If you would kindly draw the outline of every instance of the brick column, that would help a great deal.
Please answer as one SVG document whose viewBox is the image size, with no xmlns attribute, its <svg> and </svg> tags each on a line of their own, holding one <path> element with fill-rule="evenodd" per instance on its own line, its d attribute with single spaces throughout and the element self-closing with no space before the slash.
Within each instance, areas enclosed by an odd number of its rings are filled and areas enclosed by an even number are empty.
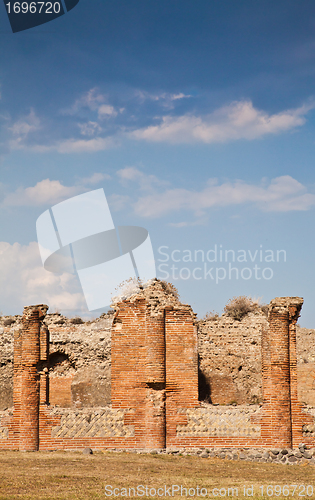
<svg viewBox="0 0 315 500">
<path fill-rule="evenodd" d="M 147 309 L 146 318 L 146 375 L 145 379 L 146 387 L 146 448 L 165 448 L 165 351 L 165 337 L 164 310 L 161 310 L 158 315 L 152 316 L 150 309 Z"/>
<path fill-rule="evenodd" d="M 304 300 L 298 297 L 283 297 L 274 299 L 270 302 L 268 315 L 269 327 L 263 334 L 262 345 L 263 386 L 264 408 L 264 420 L 262 424 L 262 436 L 269 440 L 271 445 L 277 447 L 292 447 L 292 403 L 297 402 L 295 324 Z"/>
<path fill-rule="evenodd" d="M 165 357 L 164 334 L 164 313 L 162 309 L 156 316 L 151 315 L 150 307 L 145 299 L 141 298 L 134 301 L 124 301 L 118 304 L 112 330 L 112 337 L 111 358 L 112 362 L 111 375 L 112 382 L 111 391 L 112 408 L 130 409 L 130 413 L 125 418 L 124 422 L 135 426 L 135 447 L 148 448 L 164 448 L 165 444 Z"/>
<path fill-rule="evenodd" d="M 33 306 L 25 307 L 22 320 L 23 325 L 22 340 L 21 380 L 20 424 L 19 445 L 20 451 L 37 451 L 39 446 L 39 413 L 40 391 L 39 375 L 38 373 L 40 357 L 40 331 L 41 323 L 46 314 L 48 307 L 43 305 L 38 306 Z"/>
<path fill-rule="evenodd" d="M 296 340 L 296 324 L 299 317 L 301 308 L 303 303 L 303 299 L 300 299 L 300 303 L 296 300 L 291 302 L 289 306 L 289 335 L 290 357 L 290 386 L 291 408 L 291 418 L 292 440 L 292 448 L 297 448 L 299 444 L 305 441 L 303 434 L 303 424 L 313 423 L 313 418 L 309 415 L 302 412 L 303 405 L 298 401 L 297 378 L 297 363 Z"/>
<path fill-rule="evenodd" d="M 165 311 L 166 364 L 166 426 L 167 446 L 177 446 L 177 426 L 187 424 L 186 409 L 199 406 L 198 397 L 198 368 L 197 337 L 194 314 L 190 306 L 184 306 L 177 307 L 167 307 Z"/>
</svg>

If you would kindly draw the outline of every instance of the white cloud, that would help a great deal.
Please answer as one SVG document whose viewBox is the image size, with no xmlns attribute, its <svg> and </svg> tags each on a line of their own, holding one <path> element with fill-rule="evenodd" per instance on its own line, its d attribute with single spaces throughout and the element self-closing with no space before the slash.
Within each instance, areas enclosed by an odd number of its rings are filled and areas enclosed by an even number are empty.
<svg viewBox="0 0 315 500">
<path fill-rule="evenodd" d="M 5 207 L 12 206 L 30 206 L 53 205 L 63 200 L 87 191 L 88 190 L 86 186 L 97 184 L 106 179 L 110 179 L 110 175 L 103 173 L 94 173 L 89 177 L 79 179 L 76 185 L 72 186 L 63 186 L 60 181 L 47 179 L 40 181 L 34 186 L 25 188 L 20 187 L 15 192 L 6 194 L 2 203 L 1 206 Z"/>
<path fill-rule="evenodd" d="M 170 100 L 179 100 L 181 99 L 193 97 L 191 95 L 187 95 L 182 93 L 177 93 L 179 94 L 171 94 L 170 96 Z"/>
<path fill-rule="evenodd" d="M 93 111 L 98 109 L 101 104 L 105 101 L 105 96 L 99 92 L 97 88 L 95 87 L 84 93 L 81 97 L 77 99 L 71 107 L 66 109 L 61 110 L 61 113 L 67 115 L 72 115 L 76 114 L 79 110 L 83 108 L 87 108 Z"/>
<path fill-rule="evenodd" d="M 144 174 L 135 167 L 126 167 L 123 169 L 121 169 L 117 171 L 117 174 L 122 181 L 127 180 L 137 180 L 141 178 Z"/>
<path fill-rule="evenodd" d="M 97 184 L 102 181 L 110 179 L 111 177 L 110 175 L 102 173 L 93 173 L 92 176 L 85 178 L 80 179 L 80 184 L 86 185 L 87 184 Z"/>
<path fill-rule="evenodd" d="M 97 122 L 90 121 L 86 123 L 79 123 L 78 126 L 80 129 L 81 134 L 85 136 L 92 136 L 96 134 L 96 133 L 100 133 L 102 130 L 102 129 Z"/>
<path fill-rule="evenodd" d="M 129 196 L 125 195 L 114 194 L 109 197 L 110 204 L 110 208 L 115 211 L 120 211 L 131 205 L 131 199 Z"/>
<path fill-rule="evenodd" d="M 105 119 L 115 118 L 118 114 L 123 112 L 124 108 L 115 109 L 112 105 L 105 102 L 105 96 L 101 94 L 96 89 L 92 89 L 75 102 L 68 114 L 74 114 L 84 106 L 95 113 L 94 120 L 88 120 L 84 123 L 76 123 L 81 134 L 76 134 L 72 137 L 66 137 L 51 144 L 41 142 L 37 136 L 31 134 L 42 128 L 41 122 L 32 109 L 29 115 L 15 122 L 9 129 L 12 137 L 8 144 L 13 149 L 24 149 L 41 153 L 56 151 L 62 154 L 92 153 L 109 149 L 120 143 L 123 139 L 144 140 L 151 142 L 164 142 L 176 144 L 185 143 L 222 143 L 235 140 L 253 140 L 269 134 L 277 134 L 289 131 L 301 126 L 306 122 L 306 114 L 315 107 L 313 103 L 289 110 L 273 114 L 254 108 L 251 101 L 239 101 L 220 108 L 210 114 L 202 116 L 194 114 L 187 114 L 180 116 L 171 116 L 167 113 L 161 118 L 152 118 L 152 122 L 158 124 L 132 130 L 136 126 L 129 121 L 127 125 L 119 125 L 111 131 L 109 127 L 105 130 L 99 123 L 105 124 Z M 142 92 L 139 98 L 161 101 L 162 106 L 172 108 L 174 102 L 191 96 L 182 93 L 172 94 L 163 93 L 155 95 Z M 34 138 L 38 140 L 36 145 Z"/>
<path fill-rule="evenodd" d="M 18 188 L 15 192 L 7 194 L 2 202 L 2 206 L 38 206 L 48 204 L 54 204 L 59 202 L 64 199 L 77 195 L 85 190 L 82 186 L 74 186 L 70 187 L 64 186 L 57 180 L 46 179 L 39 182 L 33 187 L 22 188 Z"/>
<path fill-rule="evenodd" d="M 205 217 L 203 217 L 193 222 L 191 221 L 185 221 L 174 223 L 172 222 L 168 223 L 169 226 L 174 227 L 180 228 L 183 227 L 189 227 L 202 225 L 206 225 L 207 223 L 207 218 Z"/>
<path fill-rule="evenodd" d="M 65 115 L 75 115 L 82 109 L 87 109 L 94 112 L 97 112 L 99 119 L 102 119 L 112 117 L 116 117 L 118 113 L 113 106 L 105 102 L 106 100 L 106 96 L 100 93 L 96 87 L 91 89 L 75 101 L 73 105 L 69 108 L 60 111 Z M 94 122 L 88 122 L 90 125 L 86 127 L 91 131 L 91 127 Z M 118 111 L 123 112 L 123 108 Z"/>
<path fill-rule="evenodd" d="M 10 147 L 13 149 L 20 149 L 25 146 L 25 142 L 30 133 L 34 132 L 40 129 L 41 127 L 40 119 L 36 115 L 32 108 L 30 112 L 27 116 L 21 118 L 12 124 L 8 129 L 11 133 L 13 137 L 10 141 Z"/>
<path fill-rule="evenodd" d="M 170 101 L 179 100 L 184 98 L 188 98 L 192 97 L 191 95 L 187 95 L 183 93 L 172 94 L 170 93 L 165 92 L 161 93 L 150 93 L 145 91 L 139 90 L 137 92 L 136 90 L 136 95 L 143 103 L 145 100 L 160 101 Z"/>
<path fill-rule="evenodd" d="M 51 311 L 57 309 L 61 311 L 86 311 L 86 307 L 83 295 L 78 281 L 75 276 L 67 273 L 57 276 L 45 270 L 42 265 L 40 257 L 37 243 L 33 242 L 25 246 L 15 243 L 12 245 L 6 242 L 0 242 L 0 301 L 3 314 L 13 314 L 22 313 L 24 306 L 34 304 L 45 303 L 49 305 Z"/>
<path fill-rule="evenodd" d="M 116 117 L 118 113 L 117 112 L 113 106 L 106 104 L 102 104 L 98 109 L 98 115 L 100 119 L 111 117 Z"/>
<path fill-rule="evenodd" d="M 219 185 L 216 180 L 210 180 L 202 191 L 194 191 L 179 188 L 169 189 L 161 193 L 156 192 L 139 198 L 134 205 L 135 213 L 144 217 L 159 217 L 175 211 L 186 210 L 191 211 L 197 215 L 202 216 L 205 210 L 211 208 L 247 204 L 252 204 L 264 211 L 276 211 L 280 212 L 308 210 L 315 205 L 315 195 L 307 192 L 307 188 L 289 175 L 275 178 L 267 185 L 263 183 L 259 185 L 248 184 L 242 181 L 230 182 L 226 182 Z"/>
<path fill-rule="evenodd" d="M 52 151 L 56 151 L 62 154 L 83 153 L 92 153 L 105 150 L 115 146 L 118 142 L 116 138 L 112 137 L 97 137 L 90 139 L 79 139 L 73 138 L 60 141 L 48 146 L 42 145 L 29 146 L 28 149 L 35 152 L 42 153 L 47 153 Z"/>
<path fill-rule="evenodd" d="M 14 135 L 23 136 L 27 135 L 31 132 L 37 130 L 40 126 L 40 121 L 38 117 L 36 115 L 33 109 L 32 108 L 29 114 L 29 115 L 18 120 L 10 127 L 9 128 Z"/>
<path fill-rule="evenodd" d="M 95 152 L 105 150 L 113 146 L 114 142 L 112 138 L 105 138 L 97 137 L 99 138 L 88 139 L 90 140 L 76 139 L 69 139 L 58 143 L 50 148 L 50 150 L 54 149 L 61 153 L 68 153 Z"/>
<path fill-rule="evenodd" d="M 159 179 L 154 175 L 144 173 L 135 167 L 131 166 L 130 167 L 126 167 L 117 171 L 117 174 L 122 184 L 126 185 L 130 181 L 134 181 L 138 183 L 140 189 L 145 190 L 151 190 L 155 186 L 164 186 L 168 183 Z"/>
<path fill-rule="evenodd" d="M 270 115 L 266 112 L 255 109 L 251 101 L 239 101 L 223 107 L 208 115 L 201 117 L 188 114 L 179 117 L 163 116 L 162 123 L 133 131 L 129 135 L 135 139 L 156 142 L 182 143 L 201 142 L 207 143 L 222 142 L 226 142 L 232 140 L 245 139 L 250 140 L 258 138 L 268 134 L 275 134 L 287 131 L 304 124 L 307 112 L 315 106 L 312 104 L 291 110 L 287 110 L 276 114 Z"/>
</svg>

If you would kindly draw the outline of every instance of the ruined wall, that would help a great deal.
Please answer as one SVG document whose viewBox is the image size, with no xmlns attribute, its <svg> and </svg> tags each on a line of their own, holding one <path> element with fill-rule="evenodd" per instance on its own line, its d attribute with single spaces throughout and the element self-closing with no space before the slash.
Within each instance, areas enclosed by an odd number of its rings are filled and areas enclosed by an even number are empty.
<svg viewBox="0 0 315 500">
<path fill-rule="evenodd" d="M 177 427 L 182 421 L 182 417 L 177 411 L 179 407 L 186 409 L 198 405 L 198 374 L 197 337 L 195 325 L 195 316 L 190 307 L 180 303 L 175 295 L 166 293 L 158 282 L 135 297 L 117 304 L 112 333 L 112 408 L 130 409 L 125 421 L 135 426 L 135 445 L 143 448 L 163 448 L 172 444 L 177 432 Z"/>
<path fill-rule="evenodd" d="M 199 388 L 201 400 L 215 404 L 253 404 L 262 402 L 261 343 L 262 328 L 267 325 L 267 317 L 260 311 L 254 313 L 250 313 L 239 322 L 225 315 L 205 321 L 201 320 L 197 323 L 198 336 L 199 374 Z M 111 327 L 113 314 L 103 315 L 92 322 L 73 323 L 77 318 L 73 320 L 57 314 L 47 314 L 45 321 L 50 331 L 50 392 L 51 402 L 61 407 L 75 407 L 80 408 L 106 405 L 110 403 L 111 393 Z M 22 316 L 0 317 L 0 411 L 13 406 L 13 355 L 14 333 L 22 328 Z M 315 407 L 315 330 L 302 328 L 297 325 L 297 354 L 298 392 L 299 400 L 308 406 Z"/>
<path fill-rule="evenodd" d="M 268 323 L 267 316 L 259 310 L 246 316 L 241 321 L 235 320 L 226 315 L 198 321 L 198 348 L 200 371 L 199 377 L 200 383 L 200 393 L 201 399 L 216 404 L 249 404 L 262 403 L 262 382 L 261 345 L 263 329 L 267 327 Z M 296 334 L 297 369 L 298 399 L 306 405 L 315 407 L 315 330 L 302 328 L 297 325 Z"/>
<path fill-rule="evenodd" d="M 128 411 L 127 422 L 135 428 L 135 444 L 139 447 L 151 447 L 154 442 L 162 449 L 165 445 L 165 368 L 163 356 L 164 350 L 164 314 L 155 318 L 151 318 L 145 299 L 140 299 L 131 303 L 120 303 L 113 323 L 112 348 L 112 404 L 115 409 L 124 409 Z M 156 337 L 152 339 L 150 334 L 155 331 Z M 149 338 L 154 343 L 148 342 Z"/>
<path fill-rule="evenodd" d="M 213 404 L 238 404 L 262 402 L 261 338 L 263 329 L 268 323 L 266 315 L 260 310 L 254 313 L 250 313 L 239 321 L 225 315 L 198 322 L 198 348 L 200 371 L 200 394 L 201 398 L 209 401 Z"/>
<path fill-rule="evenodd" d="M 304 404 L 315 407 L 315 330 L 297 327 L 297 359 L 298 393 L 298 399 Z"/>
<path fill-rule="evenodd" d="M 240 408 L 221 408 L 205 405 L 183 411 L 187 421 L 177 428 L 177 446 L 201 446 L 258 447 L 295 448 L 303 441 L 312 446 L 315 442 L 314 427 L 314 413 L 308 408 L 304 408 L 298 399 L 297 382 L 296 329 L 296 323 L 304 300 L 298 297 L 285 297 L 272 300 L 269 306 L 268 315 L 268 323 L 262 330 L 262 387 L 263 405 L 255 409 L 251 406 Z"/>
<path fill-rule="evenodd" d="M 110 389 L 111 385 L 110 370 L 111 328 L 113 313 L 105 314 L 93 321 L 83 322 L 78 318 L 70 319 L 57 313 L 46 315 L 44 322 L 49 328 L 50 334 L 49 374 L 50 378 L 50 403 L 62 407 L 74 407 L 78 408 L 99 406 L 109 404 L 111 396 Z M 13 407 L 13 356 L 14 334 L 22 330 L 22 315 L 12 317 L 1 317 L 0 322 L 0 411 Z"/>
<path fill-rule="evenodd" d="M 78 323 L 71 323 L 80 319 L 69 320 L 56 314 L 47 315 L 45 323 L 49 326 L 50 336 L 50 366 L 49 370 L 50 378 L 51 404 L 55 404 L 61 407 L 73 407 L 80 408 L 106 405 L 110 403 L 111 396 L 110 359 L 112 314 L 104 315 L 94 321 Z"/>
<path fill-rule="evenodd" d="M 267 317 L 262 313 L 258 312 L 249 314 L 239 322 L 227 316 L 218 317 L 210 320 L 198 322 L 199 388 L 201 400 L 215 404 L 253 404 L 262 402 L 261 345 L 262 328 L 267 325 Z M 51 402 L 61 407 L 92 407 L 110 403 L 111 371 L 111 327 L 113 314 L 105 315 L 91 322 L 73 323 L 71 319 L 64 317 L 59 314 L 47 314 L 45 322 L 49 325 L 50 335 L 50 350 Z M 297 325 L 297 350 L 298 390 L 299 400 L 308 406 L 315 407 L 315 330 L 302 328 Z M 13 354 L 14 332 L 22 328 L 21 316 L 0 318 L 0 411 L 13 406 Z M 5 321 L 14 322 L 8 326 Z"/>
<path fill-rule="evenodd" d="M 28 450 L 95 448 L 142 448 L 187 447 L 296 447 L 302 442 L 315 446 L 315 408 L 303 405 L 298 387 L 297 360 L 312 361 L 312 354 L 306 350 L 311 344 L 311 334 L 298 355 L 296 349 L 296 326 L 303 300 L 298 297 L 275 298 L 269 305 L 268 320 L 260 314 L 254 315 L 257 327 L 254 339 L 250 334 L 250 316 L 240 322 L 242 334 L 241 350 L 233 352 L 234 339 L 225 335 L 236 325 L 227 318 L 218 319 L 222 328 L 215 328 L 215 321 L 202 323 L 203 333 L 199 335 L 200 367 L 205 370 L 207 365 L 202 365 L 212 345 L 209 339 L 217 334 L 219 350 L 212 349 L 213 365 L 220 355 L 222 364 L 228 370 L 232 369 L 224 357 L 230 356 L 237 368 L 229 380 L 237 397 L 246 399 L 250 393 L 245 391 L 243 396 L 236 392 L 241 363 L 247 360 L 246 353 L 253 357 L 261 342 L 261 354 L 257 366 L 261 368 L 262 404 L 221 406 L 198 402 L 198 363 L 196 319 L 191 307 L 180 303 L 175 293 L 157 281 L 143 291 L 115 304 L 115 315 L 105 315 L 88 325 L 65 321 L 59 314 L 46 316 L 47 305 L 25 307 L 22 319 L 11 325 L 11 332 L 14 337 L 14 386 L 13 395 L 14 409 L 0 410 L 0 448 Z M 94 381 L 108 380 L 110 345 L 108 340 L 111 326 L 111 397 L 109 402 L 106 390 L 100 395 L 102 384 Z M 209 374 L 211 397 L 215 397 L 216 378 Z M 93 372 L 93 380 L 88 376 L 96 364 L 101 365 L 99 373 Z M 53 333 L 50 342 L 48 324 Z M 226 391 L 225 396 L 231 398 L 231 392 Z"/>
<path fill-rule="evenodd" d="M 14 327 L 10 324 L 6 324 L 5 320 L 10 320 L 10 318 L 1 318 L 0 321 L 0 411 L 13 406 L 13 359 L 14 337 L 14 331 L 22 326 L 21 325 L 20 320 L 17 324 L 13 319 Z"/>
</svg>

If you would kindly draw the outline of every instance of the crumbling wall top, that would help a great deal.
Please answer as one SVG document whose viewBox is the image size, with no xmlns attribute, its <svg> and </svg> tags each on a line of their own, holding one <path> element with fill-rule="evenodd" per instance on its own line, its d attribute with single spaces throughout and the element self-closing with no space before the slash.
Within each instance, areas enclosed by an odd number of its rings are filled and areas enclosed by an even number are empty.
<svg viewBox="0 0 315 500">
<path fill-rule="evenodd" d="M 158 279 L 155 279 L 150 281 L 148 285 L 138 289 L 137 291 L 128 297 L 124 297 L 119 301 L 114 301 L 112 307 L 117 311 L 119 308 L 119 304 L 129 302 L 133 303 L 145 298 L 148 308 L 150 312 L 151 316 L 160 316 L 166 308 L 186 310 L 187 311 L 188 309 L 195 320 L 195 315 L 190 305 L 182 303 L 179 299 L 177 289 L 171 284 Z"/>
<path fill-rule="evenodd" d="M 49 308 L 50 307 L 44 304 L 40 304 L 38 305 L 33 305 L 24 307 L 23 314 L 23 319 L 26 320 L 30 319 L 30 318 L 35 311 L 38 311 L 39 315 L 39 320 L 42 321 L 45 317 Z"/>
<path fill-rule="evenodd" d="M 274 312 L 282 314 L 288 314 L 290 319 L 296 322 L 299 317 L 300 313 L 304 300 L 303 298 L 299 297 L 278 297 L 271 300 L 269 305 L 268 314 L 268 318 L 270 318 L 271 313 Z"/>
</svg>

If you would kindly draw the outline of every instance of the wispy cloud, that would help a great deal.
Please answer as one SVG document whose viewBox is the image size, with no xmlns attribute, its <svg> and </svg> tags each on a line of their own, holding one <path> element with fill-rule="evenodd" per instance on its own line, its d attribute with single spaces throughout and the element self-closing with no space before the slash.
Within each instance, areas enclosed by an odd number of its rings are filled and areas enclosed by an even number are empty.
<svg viewBox="0 0 315 500">
<path fill-rule="evenodd" d="M 101 120 L 102 119 L 110 117 L 115 117 L 119 114 L 118 113 L 113 106 L 106 104 L 102 104 L 98 109 L 98 116 Z"/>
<path fill-rule="evenodd" d="M 102 181 L 111 179 L 111 176 L 107 174 L 103 173 L 95 173 L 90 176 L 91 177 L 83 178 L 79 179 L 79 183 L 82 185 L 92 185 L 97 184 Z"/>
<path fill-rule="evenodd" d="M 147 174 L 132 166 L 123 168 L 117 171 L 117 174 L 122 184 L 125 184 L 129 181 L 136 181 L 140 189 L 147 191 L 152 190 L 154 187 L 167 185 L 167 183 L 159 179 L 154 175 L 150 174 Z"/>
<path fill-rule="evenodd" d="M 109 200 L 111 209 L 115 211 L 120 211 L 125 209 L 131 205 L 132 204 L 132 200 L 130 196 L 126 195 L 117 194 L 113 194 L 109 196 Z"/>
<path fill-rule="evenodd" d="M 146 91 L 140 90 L 136 90 L 135 94 L 138 100 L 142 103 L 146 101 L 152 101 L 159 102 L 162 106 L 166 108 L 173 109 L 174 107 L 174 101 L 178 101 L 184 99 L 191 98 L 192 96 L 181 92 L 177 93 L 159 92 L 161 93 L 151 93 Z"/>
<path fill-rule="evenodd" d="M 33 110 L 10 125 L 8 120 L 5 128 L 9 136 L 7 143 L 10 149 L 23 149 L 40 153 L 55 151 L 62 154 L 91 153 L 103 151 L 116 146 L 126 139 L 131 140 L 177 144 L 186 143 L 221 143 L 239 140 L 254 140 L 265 136 L 288 132 L 304 125 L 307 113 L 315 107 L 315 103 L 306 104 L 298 108 L 283 111 L 273 114 L 255 108 L 250 100 L 234 102 L 207 115 L 188 113 L 178 116 L 171 116 L 171 110 L 174 103 L 191 96 L 182 93 L 174 94 L 161 93 L 156 95 L 144 93 L 144 98 L 139 94 L 139 99 L 161 102 L 169 110 L 164 109 L 162 118 L 150 109 L 145 109 L 145 104 L 138 106 L 137 111 L 121 107 L 115 107 L 107 102 L 105 96 L 95 89 L 91 89 L 75 102 L 67 112 L 72 118 L 58 116 L 58 126 L 51 132 L 47 129 L 52 120 L 40 119 Z M 150 123 L 145 127 L 140 127 L 139 123 Z M 79 111 L 83 109 L 87 110 L 82 116 Z"/>
<path fill-rule="evenodd" d="M 123 107 L 116 111 L 115 107 L 107 103 L 107 96 L 103 94 L 95 87 L 84 93 L 68 108 L 61 110 L 61 114 L 66 115 L 76 115 L 80 113 L 80 111 L 88 110 L 96 113 L 99 119 L 102 119 L 112 117 L 116 117 L 118 113 L 123 111 Z"/>
<path fill-rule="evenodd" d="M 22 187 L 11 193 L 6 194 L 1 205 L 3 207 L 18 206 L 32 206 L 53 205 L 63 200 L 87 191 L 90 189 L 88 186 L 97 184 L 106 179 L 110 179 L 109 175 L 102 173 L 94 173 L 89 177 L 79 179 L 75 186 L 65 186 L 58 180 L 45 179 L 39 182 L 34 186 L 24 188 Z"/>
<path fill-rule="evenodd" d="M 72 153 L 91 152 L 95 152 L 105 150 L 113 146 L 115 141 L 109 137 L 101 138 L 103 137 L 94 138 L 89 140 L 71 139 L 59 142 L 54 148 L 60 153 Z"/>
<path fill-rule="evenodd" d="M 2 206 L 39 206 L 47 204 L 53 204 L 57 203 L 63 199 L 73 196 L 82 192 L 82 186 L 78 186 L 68 187 L 61 184 L 59 180 L 55 180 L 46 179 L 39 182 L 34 187 L 18 188 L 15 192 L 7 194 L 2 203 Z"/>
<path fill-rule="evenodd" d="M 97 111 L 102 104 L 106 100 L 106 96 L 99 91 L 96 87 L 95 87 L 84 93 L 77 99 L 75 101 L 70 107 L 61 110 L 61 114 L 68 115 L 74 115 L 78 113 L 82 109 L 86 108 L 93 111 Z"/>
<path fill-rule="evenodd" d="M 28 148 L 33 151 L 41 153 L 44 153 L 52 151 L 56 151 L 63 154 L 80 153 L 91 153 L 105 150 L 110 148 L 114 146 L 118 141 L 110 137 L 98 137 L 91 139 L 69 139 L 62 141 L 56 143 L 48 146 L 42 145 L 37 145 Z"/>
<path fill-rule="evenodd" d="M 89 121 L 85 123 L 78 123 L 78 126 L 82 135 L 84 136 L 88 136 L 90 137 L 95 135 L 96 134 L 101 132 L 103 130 L 102 129 L 98 123 L 93 121 Z"/>
<path fill-rule="evenodd" d="M 10 142 L 10 147 L 13 149 L 20 149 L 24 147 L 29 135 L 34 132 L 40 129 L 41 127 L 40 119 L 36 115 L 33 109 L 31 109 L 29 114 L 20 118 L 16 121 L 10 126 L 8 128 L 12 135 Z"/>
<path fill-rule="evenodd" d="M 276 134 L 290 130 L 303 125 L 305 122 L 305 116 L 310 110 L 314 108 L 314 104 L 305 105 L 296 109 L 288 110 L 271 115 L 254 107 L 251 101 L 239 101 L 223 107 L 204 117 L 188 114 L 178 117 L 164 116 L 161 123 L 157 125 L 151 125 L 145 128 L 136 130 L 130 133 L 130 136 L 136 139 L 154 142 L 183 143 L 203 142 L 207 143 L 224 142 L 241 139 L 253 140 L 268 134 Z"/>
<path fill-rule="evenodd" d="M 214 208 L 250 204 L 263 211 L 285 212 L 292 211 L 306 211 L 315 205 L 315 195 L 308 192 L 307 188 L 291 176 L 287 175 L 273 179 L 268 183 L 264 181 L 257 185 L 240 181 L 219 183 L 214 179 L 209 179 L 204 189 L 197 191 L 179 188 L 167 189 L 161 192 L 151 191 L 147 194 L 138 196 L 133 205 L 136 214 L 143 217 L 161 217 L 174 212 L 189 211 L 199 218 L 204 216 L 207 210 Z M 136 176 L 133 180 L 139 182 Z M 187 223 L 180 223 L 181 227 Z"/>
</svg>

